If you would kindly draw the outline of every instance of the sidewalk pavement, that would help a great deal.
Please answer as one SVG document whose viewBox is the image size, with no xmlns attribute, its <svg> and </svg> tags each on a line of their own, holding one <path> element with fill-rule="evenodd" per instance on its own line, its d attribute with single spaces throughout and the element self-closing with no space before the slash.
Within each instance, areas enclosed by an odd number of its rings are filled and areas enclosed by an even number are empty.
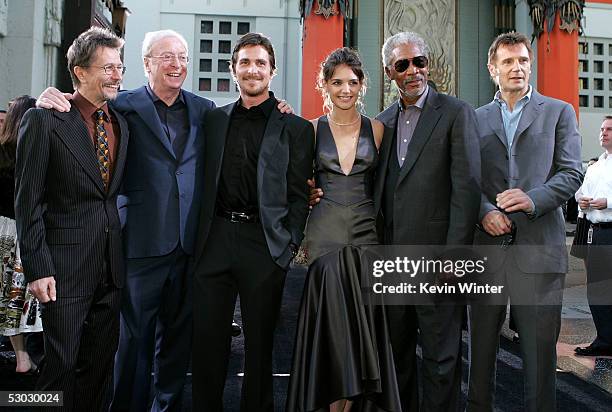
<svg viewBox="0 0 612 412">
<path fill-rule="evenodd" d="M 592 357 L 576 356 L 573 349 L 577 346 L 586 346 L 594 340 L 596 333 L 587 299 L 586 282 L 586 272 L 583 260 L 570 256 L 568 273 L 566 277 L 562 311 L 562 322 L 560 334 L 557 346 L 557 367 L 560 372 L 572 373 L 582 379 L 598 386 L 612 395 L 612 357 Z M 568 236 L 566 242 L 569 250 L 573 240 L 574 225 L 567 223 L 567 230 Z M 503 335 L 511 340 L 514 334 L 508 327 L 508 320 L 504 326 Z"/>
</svg>

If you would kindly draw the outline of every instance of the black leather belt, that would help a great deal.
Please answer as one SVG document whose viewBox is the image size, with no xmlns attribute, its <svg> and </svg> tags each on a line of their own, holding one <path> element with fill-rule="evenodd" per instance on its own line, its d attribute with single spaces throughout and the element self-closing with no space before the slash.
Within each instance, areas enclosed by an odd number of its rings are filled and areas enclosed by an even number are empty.
<svg viewBox="0 0 612 412">
<path fill-rule="evenodd" d="M 605 229 L 607 229 L 612 228 L 612 222 L 603 222 L 599 223 L 591 223 L 592 226 L 596 228 Z"/>
<path fill-rule="evenodd" d="M 228 220 L 233 223 L 254 223 L 259 222 L 259 217 L 257 213 L 251 213 L 230 211 L 221 209 L 217 209 L 216 215 L 224 218 Z"/>
</svg>

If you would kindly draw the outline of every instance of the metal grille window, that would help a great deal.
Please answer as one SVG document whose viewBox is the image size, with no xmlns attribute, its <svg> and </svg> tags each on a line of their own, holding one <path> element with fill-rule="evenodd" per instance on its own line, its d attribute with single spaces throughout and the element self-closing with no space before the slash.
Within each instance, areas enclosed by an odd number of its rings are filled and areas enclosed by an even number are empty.
<svg viewBox="0 0 612 412">
<path fill-rule="evenodd" d="M 216 97 L 233 98 L 238 96 L 238 92 L 232 80 L 230 71 L 231 53 L 236 42 L 242 35 L 255 30 L 254 18 L 249 17 L 201 15 L 196 17 L 196 28 L 195 32 L 196 44 L 200 45 L 199 52 L 194 56 L 199 65 L 195 65 L 194 69 L 199 68 L 198 72 L 194 76 L 194 89 L 199 91 L 205 97 Z"/>
<path fill-rule="evenodd" d="M 579 89 L 580 87 L 579 106 L 587 112 L 598 113 L 609 113 L 612 108 L 612 39 L 608 38 L 584 37 L 580 37 L 578 51 Z"/>
</svg>

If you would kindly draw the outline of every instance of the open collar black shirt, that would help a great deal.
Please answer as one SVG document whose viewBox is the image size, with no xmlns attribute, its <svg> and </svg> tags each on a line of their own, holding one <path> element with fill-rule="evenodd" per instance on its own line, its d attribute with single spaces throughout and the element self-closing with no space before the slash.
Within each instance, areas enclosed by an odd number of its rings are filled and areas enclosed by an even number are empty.
<svg viewBox="0 0 612 412">
<path fill-rule="evenodd" d="M 163 129 L 173 148 L 176 158 L 180 160 L 185 147 L 189 133 L 189 124 L 188 111 L 184 99 L 182 89 L 176 99 L 170 107 L 156 95 L 149 85 L 146 85 L 146 89 L 149 95 L 152 100 L 161 123 Z"/>
<path fill-rule="evenodd" d="M 260 148 L 268 120 L 277 103 L 273 93 L 269 91 L 269 98 L 259 105 L 246 110 L 240 99 L 235 106 L 231 116 L 227 134 L 219 185 L 217 204 L 218 208 L 229 211 L 253 213 L 258 211 L 257 182 L 257 167 Z"/>
</svg>

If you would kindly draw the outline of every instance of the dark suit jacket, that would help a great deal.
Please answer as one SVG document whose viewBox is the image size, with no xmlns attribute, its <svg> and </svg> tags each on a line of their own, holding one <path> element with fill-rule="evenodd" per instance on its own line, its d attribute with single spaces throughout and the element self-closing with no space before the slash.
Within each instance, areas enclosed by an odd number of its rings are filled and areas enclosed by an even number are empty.
<svg viewBox="0 0 612 412">
<path fill-rule="evenodd" d="M 179 242 L 187 254 L 193 254 L 198 223 L 199 206 L 202 190 L 204 144 L 202 122 L 207 111 L 215 107 L 213 102 L 183 90 L 184 100 L 187 108 L 190 127 L 183 154 L 178 159 L 163 129 L 154 105 L 144 86 L 136 89 L 119 93 L 112 106 L 125 117 L 130 129 L 130 143 L 128 150 L 125 174 L 118 203 L 123 229 L 123 240 L 127 258 L 153 257 L 166 255 L 175 249 Z"/>
<path fill-rule="evenodd" d="M 441 94 L 429 87 L 429 92 L 409 146 L 407 154 L 398 178 L 393 205 L 393 244 L 454 245 L 471 244 L 478 215 L 480 196 L 480 159 L 474 110 L 466 103 L 453 97 Z M 375 200 L 379 219 L 387 219 L 381 212 L 382 200 L 391 153 L 395 153 L 392 147 L 396 130 L 399 111 L 398 103 L 394 103 L 376 117 L 385 125 L 385 134 L 381 147 L 375 187 Z"/>
<path fill-rule="evenodd" d="M 31 109 L 23 116 L 19 133 L 16 166 L 16 212 L 17 228 L 24 273 L 27 282 L 54 275 L 58 297 L 82 296 L 92 294 L 100 281 L 104 260 L 107 259 L 114 284 L 122 288 L 124 280 L 124 266 L 121 242 L 121 231 L 116 201 L 124 169 L 129 136 L 127 125 L 124 118 L 111 108 L 119 123 L 121 134 L 108 193 L 104 188 L 91 137 L 76 107 L 72 106 L 70 112 L 63 113 L 44 109 Z"/>
<path fill-rule="evenodd" d="M 275 107 L 268 120 L 262 141 L 257 166 L 257 187 L 260 217 L 270 254 L 277 264 L 283 268 L 287 268 L 292 258 L 289 243 L 299 245 L 303 238 L 303 233 L 308 213 L 308 188 L 306 180 L 312 176 L 314 149 L 314 129 L 311 123 L 295 115 L 281 113 Z M 207 236 L 215 213 L 218 186 L 227 132 L 235 102 L 209 112 L 204 122 L 205 134 L 205 164 L 202 202 L 195 259 L 196 265 L 208 240 Z"/>
<path fill-rule="evenodd" d="M 583 177 L 581 163 L 581 139 L 577 129 L 576 117 L 572 106 L 564 102 L 544 96 L 533 90 L 530 102 L 524 108 L 516 132 L 510 157 L 499 106 L 492 102 L 476 110 L 479 131 L 482 161 L 482 195 L 480 213 L 480 220 L 489 212 L 496 209 L 495 202 L 496 195 L 510 188 L 521 188 L 534 202 L 536 214 L 531 219 L 524 213 L 514 213 L 509 216 L 517 224 L 517 235 L 513 249 L 518 267 L 525 273 L 566 273 L 567 261 L 565 226 L 561 206 L 578 190 Z M 500 242 L 483 232 L 478 232 L 475 241 L 480 245 Z"/>
</svg>

